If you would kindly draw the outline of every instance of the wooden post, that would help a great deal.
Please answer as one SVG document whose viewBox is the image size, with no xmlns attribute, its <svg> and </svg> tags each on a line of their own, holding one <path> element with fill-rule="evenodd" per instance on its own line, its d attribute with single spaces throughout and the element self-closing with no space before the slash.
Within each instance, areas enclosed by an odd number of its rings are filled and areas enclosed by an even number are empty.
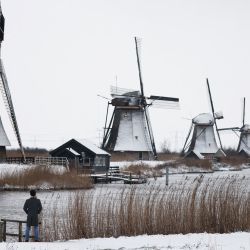
<svg viewBox="0 0 250 250">
<path fill-rule="evenodd" d="M 4 222 L 2 221 L 0 221 L 0 242 L 4 241 L 3 240 L 4 224 Z"/>
<path fill-rule="evenodd" d="M 22 222 L 19 222 L 19 229 L 18 234 L 19 242 L 22 242 L 23 233 L 22 232 Z"/>
<path fill-rule="evenodd" d="M 108 183 L 108 172 L 106 172 L 106 183 Z"/>
<path fill-rule="evenodd" d="M 6 239 L 6 221 L 3 221 L 3 240 L 5 243 Z"/>
<path fill-rule="evenodd" d="M 168 186 L 169 182 L 169 168 L 170 167 L 166 166 L 166 186 Z"/>
</svg>

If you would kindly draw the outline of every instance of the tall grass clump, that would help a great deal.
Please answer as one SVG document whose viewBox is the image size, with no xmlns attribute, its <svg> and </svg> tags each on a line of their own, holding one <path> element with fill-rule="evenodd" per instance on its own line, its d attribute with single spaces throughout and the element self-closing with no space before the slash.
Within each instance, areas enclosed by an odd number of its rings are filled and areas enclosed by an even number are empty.
<svg viewBox="0 0 250 250">
<path fill-rule="evenodd" d="M 85 189 L 92 188 L 93 184 L 91 178 L 87 175 L 83 175 L 81 176 L 77 175 L 76 171 L 55 171 L 56 167 L 50 166 L 51 167 L 39 166 L 34 167 L 30 167 L 22 170 L 16 171 L 9 173 L 5 173 L 0 175 L 0 187 L 3 187 L 5 189 L 17 189 L 26 190 L 32 187 L 38 189 L 58 189 L 81 188 Z"/>
<path fill-rule="evenodd" d="M 162 171 L 160 171 L 160 169 L 152 167 L 148 164 L 143 163 L 139 163 L 137 164 L 131 164 L 123 168 L 121 172 L 126 171 L 124 172 L 129 172 L 133 174 L 140 175 L 144 175 L 148 177 L 157 177 L 162 176 Z"/>
<path fill-rule="evenodd" d="M 203 232 L 214 233 L 226 233 L 238 231 L 250 231 L 250 197 L 248 180 L 236 176 L 224 178 L 210 179 L 205 179 L 203 175 L 191 181 L 188 179 L 165 188 L 158 186 L 152 186 L 147 184 L 142 187 L 131 186 L 121 189 L 107 190 L 103 189 L 77 192 L 69 198 L 66 208 L 59 207 L 53 208 L 52 223 L 49 217 L 43 221 L 45 235 L 44 238 L 47 241 L 75 239 L 82 238 L 132 236 L 146 234 L 176 234 L 199 233 Z"/>
</svg>

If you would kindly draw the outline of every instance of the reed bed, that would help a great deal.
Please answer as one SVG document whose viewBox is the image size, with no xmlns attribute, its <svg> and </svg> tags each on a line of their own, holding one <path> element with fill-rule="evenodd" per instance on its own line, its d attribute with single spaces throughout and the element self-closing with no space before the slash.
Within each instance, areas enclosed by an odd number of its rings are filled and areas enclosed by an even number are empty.
<svg viewBox="0 0 250 250">
<path fill-rule="evenodd" d="M 76 171 L 56 171 L 57 167 L 49 166 L 51 167 L 39 166 L 31 167 L 21 170 L 10 173 L 5 173 L 0 175 L 0 187 L 6 190 L 27 190 L 31 188 L 42 189 L 58 189 L 81 188 L 85 189 L 92 188 L 93 184 L 91 178 L 87 175 L 83 175 L 81 176 L 77 175 Z"/>
<path fill-rule="evenodd" d="M 163 175 L 161 170 L 159 168 L 155 168 L 151 166 L 148 164 L 142 163 L 138 163 L 140 164 L 132 164 L 125 167 L 121 170 L 124 171 L 129 172 L 133 174 L 139 175 L 143 175 L 147 177 L 161 177 Z"/>
<path fill-rule="evenodd" d="M 205 179 L 203 175 L 192 181 L 188 180 L 167 187 L 146 185 L 140 187 L 132 186 L 120 189 L 116 189 L 112 191 L 104 188 L 99 191 L 88 191 L 76 192 L 69 198 L 67 206 L 63 209 L 55 204 L 48 213 L 50 213 L 52 220 L 48 216 L 44 217 L 43 223 L 44 229 L 44 240 L 48 241 L 76 239 L 82 238 L 132 236 L 146 234 L 150 235 L 155 234 L 176 234 L 199 233 L 203 232 L 214 233 L 226 233 L 238 231 L 250 231 L 250 203 L 249 180 L 235 176 L 225 178 L 209 179 Z"/>
</svg>

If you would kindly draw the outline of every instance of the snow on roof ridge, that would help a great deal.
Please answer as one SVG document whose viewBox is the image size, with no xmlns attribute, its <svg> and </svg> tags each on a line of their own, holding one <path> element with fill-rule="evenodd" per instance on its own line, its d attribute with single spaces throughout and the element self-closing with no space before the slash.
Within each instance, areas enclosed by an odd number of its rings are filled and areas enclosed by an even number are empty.
<svg viewBox="0 0 250 250">
<path fill-rule="evenodd" d="M 104 150 L 103 150 L 100 148 L 95 144 L 89 140 L 84 138 L 82 139 L 75 139 L 78 141 L 86 147 L 90 149 L 93 152 L 97 154 L 107 155 L 111 155 L 109 153 Z"/>
<path fill-rule="evenodd" d="M 192 119 L 192 121 L 194 124 L 201 125 L 213 125 L 214 123 L 214 119 L 212 115 L 213 114 L 207 113 L 202 113 L 198 115 Z"/>
</svg>

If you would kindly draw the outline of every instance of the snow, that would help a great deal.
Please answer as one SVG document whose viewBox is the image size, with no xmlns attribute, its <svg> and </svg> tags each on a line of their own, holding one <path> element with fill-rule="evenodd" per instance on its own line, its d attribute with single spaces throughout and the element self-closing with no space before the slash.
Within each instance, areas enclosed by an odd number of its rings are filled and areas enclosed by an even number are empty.
<svg viewBox="0 0 250 250">
<path fill-rule="evenodd" d="M 202 125 L 213 125 L 214 123 L 214 119 L 212 115 L 213 114 L 207 113 L 202 113 L 200 114 L 194 118 L 193 118 L 192 122 L 195 124 Z"/>
<path fill-rule="evenodd" d="M 111 155 L 105 151 L 101 149 L 93 143 L 86 139 L 81 139 L 79 140 L 78 141 L 87 148 L 91 150 L 93 153 L 101 155 Z"/>
<path fill-rule="evenodd" d="M 114 162 L 110 162 L 110 165 L 113 166 L 119 166 L 120 168 L 121 169 L 125 167 L 128 167 L 130 165 L 139 165 L 143 164 L 147 165 L 151 167 L 154 167 L 160 164 L 163 164 L 167 162 L 173 162 L 171 161 L 147 161 L 139 160 L 137 161 L 126 161 Z"/>
<path fill-rule="evenodd" d="M 244 232 L 236 232 L 238 233 L 224 234 L 210 234 L 206 233 L 181 235 L 183 234 L 173 235 L 144 235 L 132 237 L 106 238 L 83 239 L 64 242 L 40 242 L 18 243 L 0 243 L 0 250 L 12 249 L 25 250 L 37 250 L 43 249 L 50 250 L 67 249 L 82 250 L 86 249 L 90 250 L 111 249 L 141 249 L 167 250 L 171 249 L 176 250 L 181 250 L 185 249 L 194 250 L 214 250 L 218 249 L 223 250 L 235 250 L 240 249 L 245 250 L 250 249 L 250 233 Z"/>
</svg>

